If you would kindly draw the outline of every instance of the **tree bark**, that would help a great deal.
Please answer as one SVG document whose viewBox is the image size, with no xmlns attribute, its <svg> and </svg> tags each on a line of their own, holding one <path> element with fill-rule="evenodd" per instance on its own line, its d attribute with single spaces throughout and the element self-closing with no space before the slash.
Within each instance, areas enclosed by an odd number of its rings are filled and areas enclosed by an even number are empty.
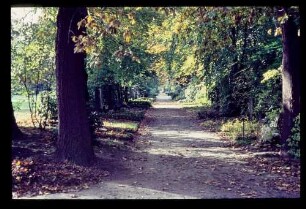
<svg viewBox="0 0 306 209">
<path fill-rule="evenodd" d="M 57 18 L 56 58 L 56 77 L 59 125 L 56 158 L 60 161 L 68 160 L 77 164 L 86 166 L 92 164 L 94 157 L 89 122 L 86 107 L 87 88 L 86 87 L 86 75 L 84 67 L 84 63 L 85 53 L 74 53 L 74 43 L 71 37 L 74 35 L 79 36 L 84 29 L 85 28 L 77 29 L 77 23 L 88 14 L 85 7 L 77 8 L 66 8 L 60 7 Z"/>
<path fill-rule="evenodd" d="M 300 47 L 298 35 L 297 31 L 298 29 L 292 17 L 288 17 L 290 18 L 282 25 L 282 39 L 283 47 L 282 70 L 282 104 L 281 127 L 281 140 L 283 144 L 287 147 L 286 141 L 290 135 L 291 130 L 293 126 L 293 119 L 297 116 L 300 111 L 300 51 Z"/>
</svg>

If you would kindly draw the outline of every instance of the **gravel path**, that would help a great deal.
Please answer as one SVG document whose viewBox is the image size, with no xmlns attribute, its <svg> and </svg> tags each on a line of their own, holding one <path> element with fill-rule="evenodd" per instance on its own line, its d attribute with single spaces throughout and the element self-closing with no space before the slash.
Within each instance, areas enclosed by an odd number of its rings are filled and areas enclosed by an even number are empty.
<svg viewBox="0 0 306 209">
<path fill-rule="evenodd" d="M 136 148 L 111 151 L 104 149 L 97 153 L 102 168 L 110 170 L 111 175 L 102 182 L 89 188 L 77 192 L 53 194 L 30 197 L 36 199 L 150 199 L 197 199 L 236 198 L 300 198 L 300 193 L 282 191 L 270 185 L 282 176 L 274 174 L 258 172 L 255 167 L 247 163 L 247 159 L 252 157 L 251 153 L 247 153 L 225 146 L 225 142 L 213 133 L 203 131 L 199 125 L 197 119 L 185 110 L 177 103 L 173 102 L 166 95 L 159 95 L 154 105 L 146 114 L 145 124 L 141 129 L 142 135 L 137 139 Z"/>
</svg>

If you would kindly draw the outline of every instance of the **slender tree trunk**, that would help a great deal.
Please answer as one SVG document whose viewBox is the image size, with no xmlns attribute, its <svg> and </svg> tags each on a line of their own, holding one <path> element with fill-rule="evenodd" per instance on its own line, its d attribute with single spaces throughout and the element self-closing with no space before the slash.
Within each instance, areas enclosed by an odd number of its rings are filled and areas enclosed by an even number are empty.
<svg viewBox="0 0 306 209">
<path fill-rule="evenodd" d="M 281 139 L 286 148 L 287 144 L 286 141 L 290 135 L 291 130 L 293 126 L 293 119 L 297 116 L 300 111 L 300 56 L 300 48 L 299 39 L 297 33 L 297 27 L 292 17 L 288 17 L 290 18 L 282 25 L 282 38 L 283 48 L 282 71 L 282 104 L 281 127 Z"/>
<path fill-rule="evenodd" d="M 128 92 L 128 87 L 124 87 L 124 94 L 123 95 L 124 99 L 124 103 L 127 104 L 128 104 L 129 97 Z"/>
<path fill-rule="evenodd" d="M 115 94 L 114 96 L 115 92 L 114 89 L 113 84 L 109 84 L 108 86 L 107 84 L 107 94 L 108 104 L 109 110 L 113 110 L 115 105 Z"/>
<path fill-rule="evenodd" d="M 100 111 L 101 109 L 101 102 L 100 98 L 101 92 L 100 94 L 101 89 L 99 87 L 95 87 L 94 95 L 95 97 L 95 107 L 96 111 Z"/>
<path fill-rule="evenodd" d="M 57 18 L 56 58 L 56 76 L 59 122 L 59 134 L 57 144 L 56 158 L 61 161 L 67 160 L 80 165 L 90 165 L 94 158 L 94 154 L 93 150 L 88 117 L 86 109 L 86 101 L 87 93 L 84 63 L 85 54 L 81 53 L 74 53 L 74 43 L 71 38 L 72 35 L 79 36 L 84 29 L 85 28 L 77 29 L 77 22 L 86 16 L 87 12 L 85 7 L 77 8 L 66 8 L 60 7 Z"/>
<path fill-rule="evenodd" d="M 234 99 L 233 93 L 235 85 L 235 79 L 239 70 L 238 60 L 237 49 L 237 41 L 238 31 L 237 27 L 232 27 L 231 29 L 231 33 L 230 37 L 232 42 L 233 53 L 235 53 L 233 60 L 233 63 L 235 64 L 232 65 L 230 73 L 229 72 L 228 87 L 227 94 L 229 95 L 227 98 L 228 107 L 227 110 L 230 116 L 236 116 L 240 114 L 241 110 L 239 106 L 237 105 L 237 101 L 235 97 Z"/>
</svg>

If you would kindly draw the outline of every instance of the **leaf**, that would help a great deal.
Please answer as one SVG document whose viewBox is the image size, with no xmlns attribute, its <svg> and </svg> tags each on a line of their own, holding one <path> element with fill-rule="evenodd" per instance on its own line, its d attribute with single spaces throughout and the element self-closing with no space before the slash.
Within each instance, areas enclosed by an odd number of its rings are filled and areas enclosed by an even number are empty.
<svg viewBox="0 0 306 209">
<path fill-rule="evenodd" d="M 280 24 L 284 24 L 288 19 L 288 15 L 285 13 L 284 15 L 277 18 L 277 19 Z"/>
<path fill-rule="evenodd" d="M 277 36 L 282 34 L 281 28 L 279 27 L 277 27 L 275 31 L 274 37 L 275 36 Z"/>
<path fill-rule="evenodd" d="M 93 21 L 92 15 L 91 17 L 90 14 L 87 18 L 87 22 L 90 23 Z"/>
<path fill-rule="evenodd" d="M 124 41 L 128 43 L 131 41 L 131 32 L 130 31 L 126 31 L 123 33 Z"/>
<path fill-rule="evenodd" d="M 21 161 L 18 160 L 16 163 L 16 166 L 20 166 L 21 165 Z"/>
<path fill-rule="evenodd" d="M 77 23 L 78 29 L 78 31 L 84 22 L 84 20 L 82 20 Z"/>
<path fill-rule="evenodd" d="M 72 41 L 76 43 L 78 40 L 79 39 L 75 36 L 72 36 Z"/>
<path fill-rule="evenodd" d="M 272 34 L 272 29 L 270 29 L 266 32 L 270 35 Z"/>
</svg>

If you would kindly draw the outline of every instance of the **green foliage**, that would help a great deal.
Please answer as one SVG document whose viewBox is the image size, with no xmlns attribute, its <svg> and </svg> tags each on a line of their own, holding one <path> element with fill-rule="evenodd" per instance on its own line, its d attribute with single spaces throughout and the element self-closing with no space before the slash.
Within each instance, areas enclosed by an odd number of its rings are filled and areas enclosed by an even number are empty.
<svg viewBox="0 0 306 209">
<path fill-rule="evenodd" d="M 36 9 L 32 8 L 28 8 L 29 14 L 35 16 L 35 14 L 40 12 L 40 15 L 37 19 L 37 21 L 27 21 L 26 18 L 12 18 L 11 37 L 11 81 L 12 93 L 15 94 L 26 95 L 33 125 L 34 127 L 38 126 L 43 129 L 46 127 L 48 120 L 52 114 L 57 114 L 49 112 L 53 110 L 55 111 L 54 102 L 52 104 L 52 97 L 49 93 L 54 89 L 55 83 L 55 78 L 54 74 L 55 70 L 55 46 L 56 22 L 56 18 L 57 8 L 51 8 L 47 9 L 43 8 Z"/>
<path fill-rule="evenodd" d="M 123 87 L 137 87 L 142 91 L 144 95 L 153 97 L 157 95 L 157 79 L 155 73 L 149 70 L 149 66 L 153 59 L 152 55 L 145 51 L 146 47 L 147 39 L 145 35 L 148 29 L 148 25 L 152 20 L 156 13 L 150 8 L 140 8 L 136 10 L 128 7 L 120 7 L 116 8 L 109 7 L 105 8 L 89 8 L 88 10 L 90 15 L 78 24 L 85 24 L 88 32 L 86 39 L 90 40 L 83 49 L 88 51 L 87 62 L 88 84 L 90 95 L 93 95 L 94 88 L 106 84 L 118 84 Z M 76 39 L 76 45 L 79 43 Z"/>
<path fill-rule="evenodd" d="M 260 87 L 257 92 L 256 101 L 256 105 L 254 109 L 254 111 L 258 118 L 263 118 L 265 117 L 268 122 L 274 121 L 279 116 L 281 105 L 281 97 L 282 99 L 281 90 L 281 78 L 280 71 L 282 70 L 279 68 L 266 71 L 263 75 L 263 79 L 261 81 Z"/>
<path fill-rule="evenodd" d="M 300 114 L 298 114 L 298 115 L 294 120 L 294 125 L 291 131 L 291 135 L 290 136 L 287 140 L 289 149 L 288 152 L 290 155 L 296 158 L 300 158 Z"/>
<path fill-rule="evenodd" d="M 184 92 L 185 97 L 184 101 L 189 102 L 193 102 L 198 103 L 204 105 L 211 105 L 211 103 L 208 97 L 207 91 L 207 87 L 204 84 L 204 83 L 197 84 L 197 82 L 191 82 L 187 87 Z"/>
<path fill-rule="evenodd" d="M 18 101 L 12 102 L 14 112 L 15 111 L 20 111 L 21 109 L 21 107 L 24 102 L 24 100 L 22 100 Z"/>
</svg>

